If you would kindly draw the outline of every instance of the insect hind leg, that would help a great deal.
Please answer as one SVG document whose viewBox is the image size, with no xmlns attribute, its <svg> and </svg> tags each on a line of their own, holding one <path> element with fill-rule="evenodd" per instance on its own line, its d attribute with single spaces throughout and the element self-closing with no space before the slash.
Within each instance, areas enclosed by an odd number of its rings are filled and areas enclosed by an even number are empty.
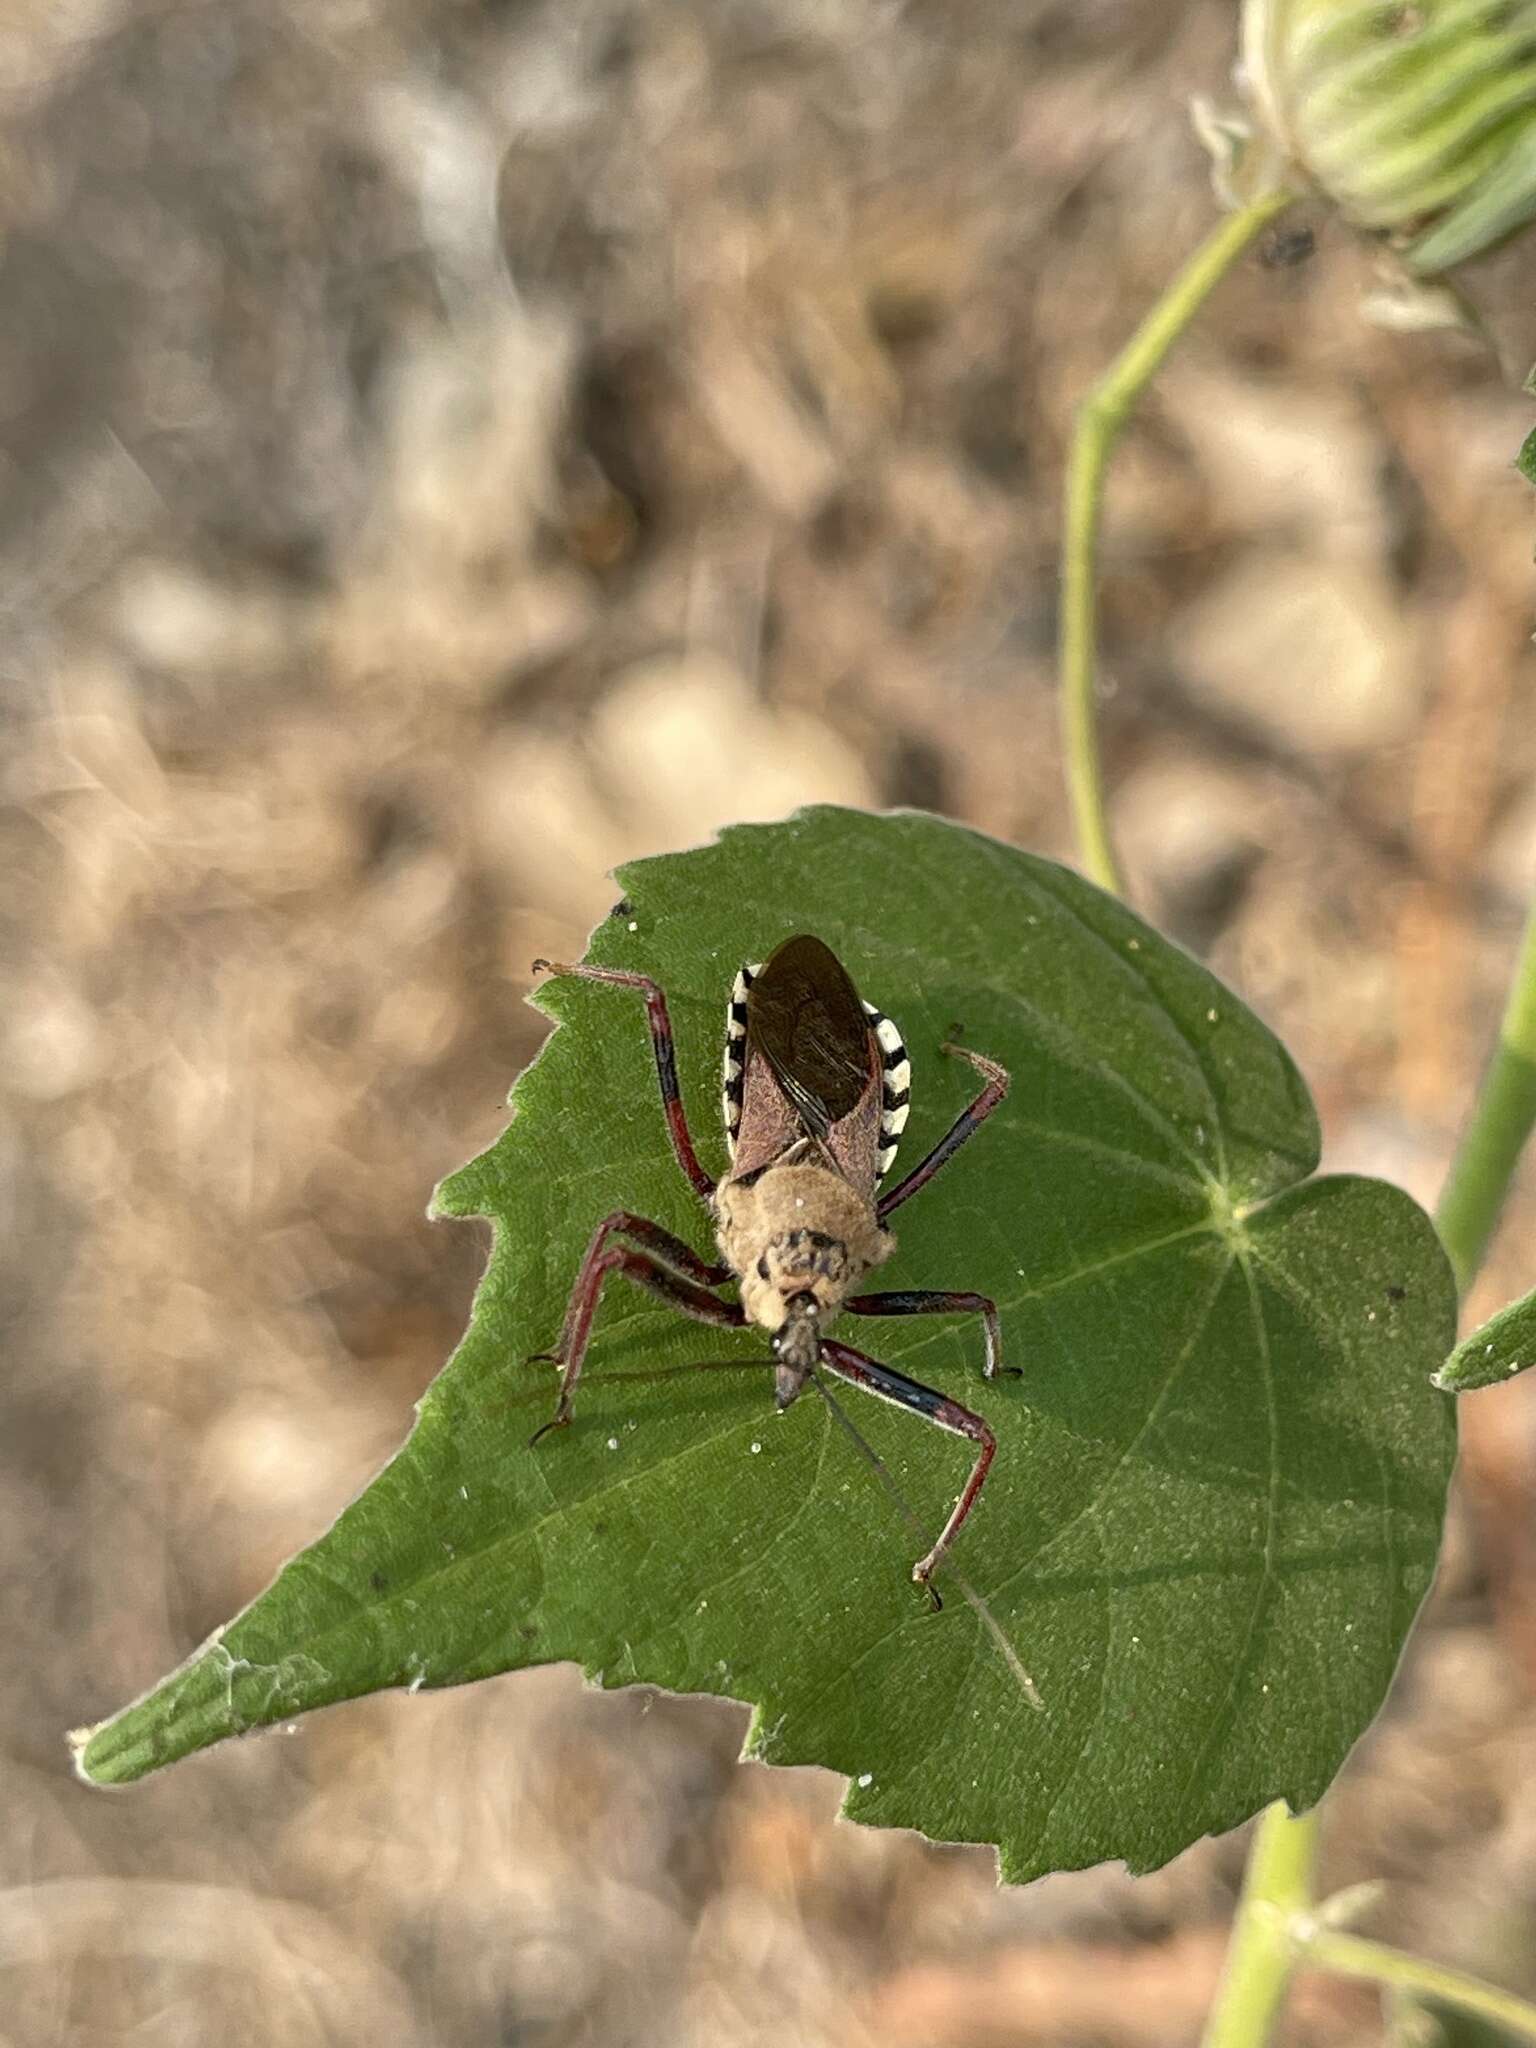
<svg viewBox="0 0 1536 2048">
<path fill-rule="evenodd" d="M 932 1548 L 912 1568 L 913 1581 L 926 1587 L 936 1610 L 943 1604 L 930 1579 L 975 1506 L 996 1451 L 996 1439 L 986 1420 L 940 1393 L 862 1353 L 831 1339 L 823 1339 L 819 1347 L 821 1363 L 837 1376 L 919 1416 L 950 1433 L 967 1438 L 980 1447 L 966 1485 Z"/>
</svg>

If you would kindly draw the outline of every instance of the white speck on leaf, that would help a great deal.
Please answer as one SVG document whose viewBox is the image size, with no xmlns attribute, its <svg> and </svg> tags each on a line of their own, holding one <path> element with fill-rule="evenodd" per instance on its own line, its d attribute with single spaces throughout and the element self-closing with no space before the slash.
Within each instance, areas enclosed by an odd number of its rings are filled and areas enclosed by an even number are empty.
<svg viewBox="0 0 1536 2048">
<path fill-rule="evenodd" d="M 873 1774 L 867 1771 L 860 1774 L 857 1779 L 857 1784 L 862 1789 L 867 1788 L 873 1783 Z"/>
<path fill-rule="evenodd" d="M 627 926 L 628 931 L 632 933 L 637 932 L 638 928 L 638 921 L 630 920 Z"/>
<path fill-rule="evenodd" d="M 750 1446 L 750 1450 L 752 1454 L 759 1454 L 763 1446 L 760 1441 L 753 1441 Z"/>
<path fill-rule="evenodd" d="M 1218 1011 L 1214 1008 L 1209 1008 L 1206 1013 L 1208 1022 L 1215 1023 L 1218 1019 Z"/>
<path fill-rule="evenodd" d="M 611 1451 L 616 1451 L 619 1447 L 619 1441 L 617 1437 L 610 1437 L 607 1441 L 607 1448 Z"/>
<path fill-rule="evenodd" d="M 469 1497 L 467 1486 L 460 1484 L 459 1491 L 461 1498 L 467 1501 Z"/>
</svg>

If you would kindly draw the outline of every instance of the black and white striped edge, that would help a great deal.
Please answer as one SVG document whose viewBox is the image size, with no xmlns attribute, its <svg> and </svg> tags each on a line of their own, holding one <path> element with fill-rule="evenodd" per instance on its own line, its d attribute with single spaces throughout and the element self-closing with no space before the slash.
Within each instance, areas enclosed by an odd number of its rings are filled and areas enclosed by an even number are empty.
<svg viewBox="0 0 1536 2048">
<path fill-rule="evenodd" d="M 728 1007 L 727 1028 L 723 1066 L 723 1110 L 728 1153 L 733 1160 L 743 1100 L 745 1042 L 747 1027 L 747 994 L 762 966 L 760 962 L 742 966 L 735 979 Z"/>
<path fill-rule="evenodd" d="M 877 1161 L 877 1178 L 884 1178 L 893 1163 L 910 1107 L 910 1065 L 905 1044 L 894 1021 L 865 1000 L 862 1005 L 873 1025 L 882 1055 L 881 1143 Z M 735 979 L 729 1001 L 723 1067 L 723 1112 L 728 1151 L 733 1159 L 742 1106 L 748 992 L 762 966 L 761 962 L 743 965 Z"/>
<path fill-rule="evenodd" d="M 896 1023 L 865 1000 L 863 1007 L 870 1017 L 881 1049 L 883 1067 L 882 1086 L 881 1143 L 877 1161 L 877 1178 L 883 1179 L 894 1162 L 900 1137 L 909 1116 L 911 1069 L 906 1047 Z"/>
</svg>

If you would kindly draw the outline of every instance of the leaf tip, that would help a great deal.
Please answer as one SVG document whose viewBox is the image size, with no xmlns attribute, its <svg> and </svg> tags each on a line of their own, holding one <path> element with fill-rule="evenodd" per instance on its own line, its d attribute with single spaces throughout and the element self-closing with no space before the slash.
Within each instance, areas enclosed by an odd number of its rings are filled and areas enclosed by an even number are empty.
<svg viewBox="0 0 1536 2048">
<path fill-rule="evenodd" d="M 1532 1359 L 1499 1359 L 1491 1363 L 1459 1351 L 1436 1373 L 1431 1376 L 1431 1384 L 1439 1390 L 1452 1395 L 1460 1395 L 1500 1385 L 1509 1379 L 1531 1369 Z"/>
<path fill-rule="evenodd" d="M 485 1194 L 475 1170 L 482 1163 L 476 1159 L 450 1173 L 434 1189 L 426 1209 L 428 1221 L 460 1220 L 484 1214 L 486 1206 Z"/>
</svg>

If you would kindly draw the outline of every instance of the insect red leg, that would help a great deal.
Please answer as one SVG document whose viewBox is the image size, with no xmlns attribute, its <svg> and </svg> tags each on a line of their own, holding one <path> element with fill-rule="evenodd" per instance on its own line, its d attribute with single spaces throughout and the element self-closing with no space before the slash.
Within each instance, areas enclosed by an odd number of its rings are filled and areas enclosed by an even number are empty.
<svg viewBox="0 0 1536 2048">
<path fill-rule="evenodd" d="M 582 964 L 574 965 L 539 959 L 532 963 L 534 970 L 576 977 L 637 990 L 644 993 L 660 1089 L 674 1150 L 681 1168 L 706 1202 L 714 1193 L 715 1183 L 699 1163 L 689 1131 L 677 1078 L 674 1039 L 664 993 L 654 981 L 637 973 Z"/>
<path fill-rule="evenodd" d="M 844 1310 L 860 1315 L 897 1316 L 944 1313 L 977 1313 L 982 1317 L 984 1330 L 984 1377 L 991 1378 L 1000 1373 L 1019 1377 L 1019 1368 L 1002 1366 L 1000 1360 L 1000 1321 L 995 1301 L 978 1293 L 930 1290 L 906 1290 L 881 1292 L 848 1298 L 841 1305 Z"/>
<path fill-rule="evenodd" d="M 568 1354 L 573 1333 L 573 1320 L 589 1272 L 610 1237 L 618 1235 L 634 1238 L 651 1252 L 657 1261 L 705 1288 L 715 1288 L 731 1278 L 731 1269 L 724 1264 L 709 1264 L 685 1242 L 664 1227 L 633 1212 L 613 1211 L 598 1224 L 583 1256 L 559 1344 L 554 1352 L 538 1356 L 563 1361 Z"/>
<path fill-rule="evenodd" d="M 740 1304 L 721 1301 L 704 1287 L 678 1276 L 648 1253 L 618 1246 L 600 1250 L 595 1246 L 582 1265 L 570 1301 L 558 1359 L 564 1368 L 554 1417 L 536 1432 L 530 1443 L 571 1420 L 573 1395 L 583 1367 L 598 1299 L 607 1274 L 617 1271 L 693 1319 L 723 1327 L 742 1327 L 746 1318 Z"/>
<path fill-rule="evenodd" d="M 830 1339 L 822 1339 L 818 1350 L 822 1363 L 841 1378 L 921 1416 L 948 1432 L 970 1439 L 981 1447 L 966 1485 L 934 1545 L 912 1569 L 913 1580 L 927 1587 L 936 1609 L 943 1605 L 929 1580 L 974 1507 L 996 1451 L 996 1438 L 985 1420 L 959 1404 L 870 1357 Z"/>
<path fill-rule="evenodd" d="M 987 1085 L 927 1156 L 891 1190 L 882 1196 L 878 1204 L 880 1222 L 935 1176 L 954 1154 L 996 1109 L 1008 1093 L 1009 1075 L 999 1064 L 965 1047 L 946 1042 L 940 1050 L 966 1060 L 988 1077 Z"/>
<path fill-rule="evenodd" d="M 566 1363 L 576 1338 L 576 1323 L 590 1283 L 590 1277 L 610 1236 L 626 1235 L 637 1239 L 650 1250 L 656 1260 L 702 1286 L 712 1288 L 721 1285 L 732 1276 L 729 1266 L 707 1264 L 686 1242 L 655 1222 L 631 1212 L 616 1210 L 600 1221 L 584 1254 L 570 1298 L 559 1341 L 553 1351 L 534 1354 L 528 1361 Z"/>
<path fill-rule="evenodd" d="M 592 1279 L 608 1239 L 615 1235 L 627 1235 L 647 1246 L 658 1263 L 676 1270 L 687 1279 L 709 1289 L 720 1285 L 732 1276 L 729 1266 L 707 1264 L 686 1242 L 652 1221 L 632 1212 L 616 1211 L 604 1218 L 595 1229 L 577 1272 L 558 1344 L 552 1351 L 533 1354 L 527 1363 L 548 1362 L 566 1364 L 578 1339 L 578 1323 L 590 1290 L 602 1283 Z"/>
</svg>

